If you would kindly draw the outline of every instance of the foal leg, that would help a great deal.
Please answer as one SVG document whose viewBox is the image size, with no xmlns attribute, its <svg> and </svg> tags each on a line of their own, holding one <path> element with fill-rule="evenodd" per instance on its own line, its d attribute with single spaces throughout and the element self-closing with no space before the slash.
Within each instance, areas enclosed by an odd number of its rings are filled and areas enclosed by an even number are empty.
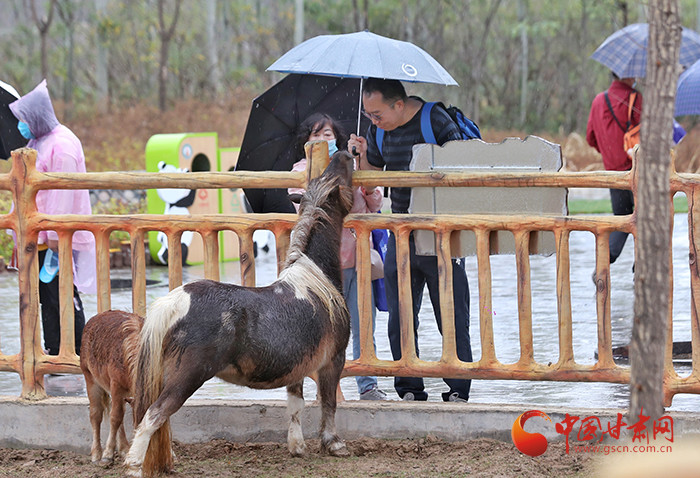
<svg viewBox="0 0 700 478">
<path fill-rule="evenodd" d="M 107 402 L 106 391 L 101 388 L 94 380 L 90 374 L 85 374 L 86 387 L 86 391 L 89 401 L 89 412 L 93 435 L 91 450 L 91 460 L 94 464 L 99 461 L 102 454 L 101 440 L 100 431 L 102 419 L 105 409 L 105 403 Z"/>
<path fill-rule="evenodd" d="M 292 456 L 300 456 L 304 455 L 306 448 L 300 421 L 300 415 L 304 408 L 303 387 L 303 380 L 294 384 L 287 386 L 287 394 L 288 412 L 290 416 L 290 420 L 288 432 L 288 448 Z"/>
<path fill-rule="evenodd" d="M 126 434 L 124 425 L 122 419 L 122 423 L 119 430 L 117 437 L 117 448 L 119 456 L 123 458 L 128 450 L 129 444 Z"/>
<path fill-rule="evenodd" d="M 124 404 L 124 397 L 128 394 L 128 390 L 123 390 L 120 386 L 113 382 L 111 387 L 110 392 L 112 398 L 110 416 L 110 431 L 108 439 L 102 458 L 102 462 L 111 462 L 114 460 L 118 434 L 122 445 L 121 435 L 124 434 L 124 442 L 126 438 L 123 428 Z"/>
<path fill-rule="evenodd" d="M 322 412 L 320 432 L 322 449 L 331 455 L 336 456 L 349 456 L 349 452 L 346 447 L 344 442 L 337 436 L 335 426 L 336 398 L 336 391 L 338 387 L 341 374 L 344 364 L 344 350 L 333 358 L 332 362 L 319 370 L 319 382 Z"/>
</svg>

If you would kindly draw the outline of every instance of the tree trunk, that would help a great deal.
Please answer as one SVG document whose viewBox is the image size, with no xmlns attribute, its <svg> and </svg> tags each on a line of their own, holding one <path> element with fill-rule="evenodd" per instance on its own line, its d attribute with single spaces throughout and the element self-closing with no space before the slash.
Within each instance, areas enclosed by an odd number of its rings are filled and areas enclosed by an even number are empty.
<svg viewBox="0 0 700 478">
<path fill-rule="evenodd" d="M 75 28 L 76 12 L 77 8 L 71 0 L 67 0 L 61 3 L 57 3 L 57 7 L 58 13 L 66 28 L 68 53 L 66 61 L 66 78 L 64 82 L 63 95 L 63 99 L 67 105 L 65 115 L 67 120 L 72 117 L 73 107 L 73 92 L 75 81 L 74 63 L 75 43 Z"/>
<path fill-rule="evenodd" d="M 353 16 L 356 28 L 356 31 L 362 31 L 369 28 L 369 9 L 368 0 L 352 0 L 353 10 Z"/>
<path fill-rule="evenodd" d="M 483 73 L 487 50 L 486 46 L 491 26 L 502 0 L 492 0 L 488 8 L 488 13 L 482 22 L 483 26 L 483 32 L 480 38 L 476 56 L 471 73 L 472 77 L 471 92 L 473 109 L 472 118 L 477 124 L 480 120 L 479 101 L 480 89 L 483 79 Z"/>
<path fill-rule="evenodd" d="M 108 110 L 109 98 L 108 65 L 108 54 L 106 33 L 102 25 L 106 18 L 106 0 L 95 0 L 95 6 L 98 25 L 97 31 L 96 58 L 96 73 L 97 95 L 97 105 L 100 112 L 104 113 Z"/>
<path fill-rule="evenodd" d="M 629 21 L 629 13 L 628 4 L 626 0 L 619 0 L 616 2 L 622 16 L 622 25 L 623 27 L 628 25 Z"/>
<path fill-rule="evenodd" d="M 299 44 L 303 41 L 304 37 L 304 0 L 295 0 L 295 20 L 294 41 L 295 45 Z"/>
<path fill-rule="evenodd" d="M 175 0 L 175 9 L 170 26 L 166 26 L 165 17 L 164 19 L 165 0 L 158 0 L 158 13 L 159 29 L 158 33 L 161 41 L 160 51 L 159 72 L 159 107 L 160 111 L 165 111 L 167 104 L 167 89 L 168 67 L 168 59 L 170 43 L 172 39 L 178 19 L 181 4 L 181 0 Z"/>
<path fill-rule="evenodd" d="M 206 0 L 206 7 L 207 12 L 206 19 L 206 36 L 207 54 L 209 70 L 209 84 L 212 96 L 216 98 L 221 90 L 221 72 L 219 64 L 218 49 L 218 43 L 216 35 L 216 20 L 217 0 Z"/>
<path fill-rule="evenodd" d="M 636 199 L 637 231 L 635 250 L 635 288 L 634 323 L 630 350 L 631 370 L 630 420 L 639 419 L 642 412 L 653 421 L 664 414 L 663 380 L 671 285 L 671 239 L 670 170 L 671 126 L 673 117 L 677 78 L 681 27 L 678 11 L 678 0 L 652 0 L 649 5 L 650 17 L 646 85 L 641 124 L 641 150 L 637 160 L 637 174 L 638 182 Z"/>
<path fill-rule="evenodd" d="M 520 111 L 520 127 L 523 128 L 526 122 L 527 102 L 528 74 L 528 45 L 527 22 L 527 7 L 526 0 L 519 0 L 518 5 L 518 19 L 520 31 L 521 51 L 521 88 Z"/>
<path fill-rule="evenodd" d="M 37 11 L 36 0 L 32 0 L 31 5 L 31 13 L 40 35 L 41 72 L 44 79 L 48 79 L 48 47 L 47 43 L 48 39 L 48 32 L 52 22 L 54 9 L 56 0 L 51 0 L 49 3 L 47 15 L 44 17 L 40 17 Z"/>
</svg>

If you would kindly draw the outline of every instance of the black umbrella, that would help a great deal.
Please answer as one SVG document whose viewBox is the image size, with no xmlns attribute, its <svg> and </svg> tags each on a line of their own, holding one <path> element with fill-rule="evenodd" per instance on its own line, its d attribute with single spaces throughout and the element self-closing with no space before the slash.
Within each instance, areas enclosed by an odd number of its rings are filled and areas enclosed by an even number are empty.
<svg viewBox="0 0 700 478">
<path fill-rule="evenodd" d="M 236 170 L 263 171 L 268 170 L 289 171 L 299 158 L 295 149 L 297 126 L 312 113 L 326 113 L 336 120 L 347 133 L 354 132 L 357 126 L 359 102 L 359 79 L 312 75 L 290 74 L 254 100 L 242 143 Z M 245 194 L 254 212 L 270 212 L 274 210 L 273 204 L 291 204 L 286 198 L 286 190 L 244 189 Z M 366 131 L 370 121 L 363 117 L 362 131 Z M 293 208 L 288 212 L 295 212 Z"/>
<path fill-rule="evenodd" d="M 21 136 L 17 127 L 18 121 L 9 108 L 9 104 L 18 99 L 16 91 L 10 86 L 0 80 L 0 159 L 8 159 L 12 150 L 25 146 L 28 140 Z"/>
</svg>

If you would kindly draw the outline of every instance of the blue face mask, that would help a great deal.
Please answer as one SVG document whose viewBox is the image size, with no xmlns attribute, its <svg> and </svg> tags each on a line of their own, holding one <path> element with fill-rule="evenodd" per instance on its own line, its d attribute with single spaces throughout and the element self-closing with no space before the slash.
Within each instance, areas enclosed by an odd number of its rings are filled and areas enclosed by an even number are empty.
<svg viewBox="0 0 700 478">
<path fill-rule="evenodd" d="M 338 151 L 338 149 L 336 145 L 336 139 L 334 139 L 327 141 L 328 143 L 329 153 L 329 157 L 333 155 L 334 153 Z"/>
<path fill-rule="evenodd" d="M 24 138 L 29 139 L 35 139 L 35 137 L 31 132 L 28 124 L 24 122 L 20 121 L 18 123 L 18 129 L 20 133 Z"/>
</svg>

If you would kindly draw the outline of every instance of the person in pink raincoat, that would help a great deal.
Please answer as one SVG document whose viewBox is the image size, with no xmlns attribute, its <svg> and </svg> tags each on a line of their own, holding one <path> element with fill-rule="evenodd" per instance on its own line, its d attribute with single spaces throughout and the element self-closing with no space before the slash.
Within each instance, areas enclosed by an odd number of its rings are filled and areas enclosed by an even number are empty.
<svg viewBox="0 0 700 478">
<path fill-rule="evenodd" d="M 357 276 L 355 267 L 356 255 L 356 239 L 352 230 L 344 228 L 341 236 L 340 255 L 341 266 L 343 275 L 343 292 L 351 317 L 351 327 L 353 347 L 353 360 L 360 357 L 359 317 L 357 287 Z M 315 113 L 310 116 L 301 123 L 298 129 L 297 140 L 298 154 L 304 156 L 304 144 L 309 141 L 326 140 L 329 144 L 329 156 L 340 148 L 345 149 L 347 145 L 347 137 L 340 126 L 327 114 Z M 383 200 L 382 188 L 375 188 L 369 191 L 362 187 L 358 187 L 353 190 L 353 205 L 350 213 L 366 213 L 379 211 Z M 357 376 L 356 380 L 361 400 L 387 400 L 387 394 L 378 388 L 376 377 Z M 292 171 L 305 171 L 308 161 L 304 158 L 294 164 Z M 299 197 L 305 191 L 300 188 L 289 188 L 288 192 L 291 198 Z M 376 311 L 373 304 L 372 308 L 372 320 L 374 329 Z M 297 210 L 299 206 L 295 203 Z"/>
<path fill-rule="evenodd" d="M 26 146 L 37 151 L 36 168 L 39 172 L 86 172 L 84 152 L 80 141 L 70 129 L 60 123 L 55 115 L 45 79 L 36 88 L 9 105 L 12 112 L 19 121 L 18 128 L 24 137 L 30 140 Z M 94 293 L 96 288 L 95 247 L 94 235 L 87 231 L 75 231 L 72 240 L 74 289 L 75 341 L 76 353 L 80 354 L 80 349 L 85 316 L 79 292 Z M 60 343 L 59 279 L 58 274 L 47 282 L 40 280 L 39 291 L 45 349 L 49 355 L 58 355 Z M 39 212 L 47 214 L 73 214 L 88 215 L 92 213 L 88 190 L 40 190 L 36 196 L 36 204 Z M 49 248 L 58 255 L 58 234 L 54 231 L 40 231 L 38 236 L 39 264 L 43 264 Z"/>
</svg>

